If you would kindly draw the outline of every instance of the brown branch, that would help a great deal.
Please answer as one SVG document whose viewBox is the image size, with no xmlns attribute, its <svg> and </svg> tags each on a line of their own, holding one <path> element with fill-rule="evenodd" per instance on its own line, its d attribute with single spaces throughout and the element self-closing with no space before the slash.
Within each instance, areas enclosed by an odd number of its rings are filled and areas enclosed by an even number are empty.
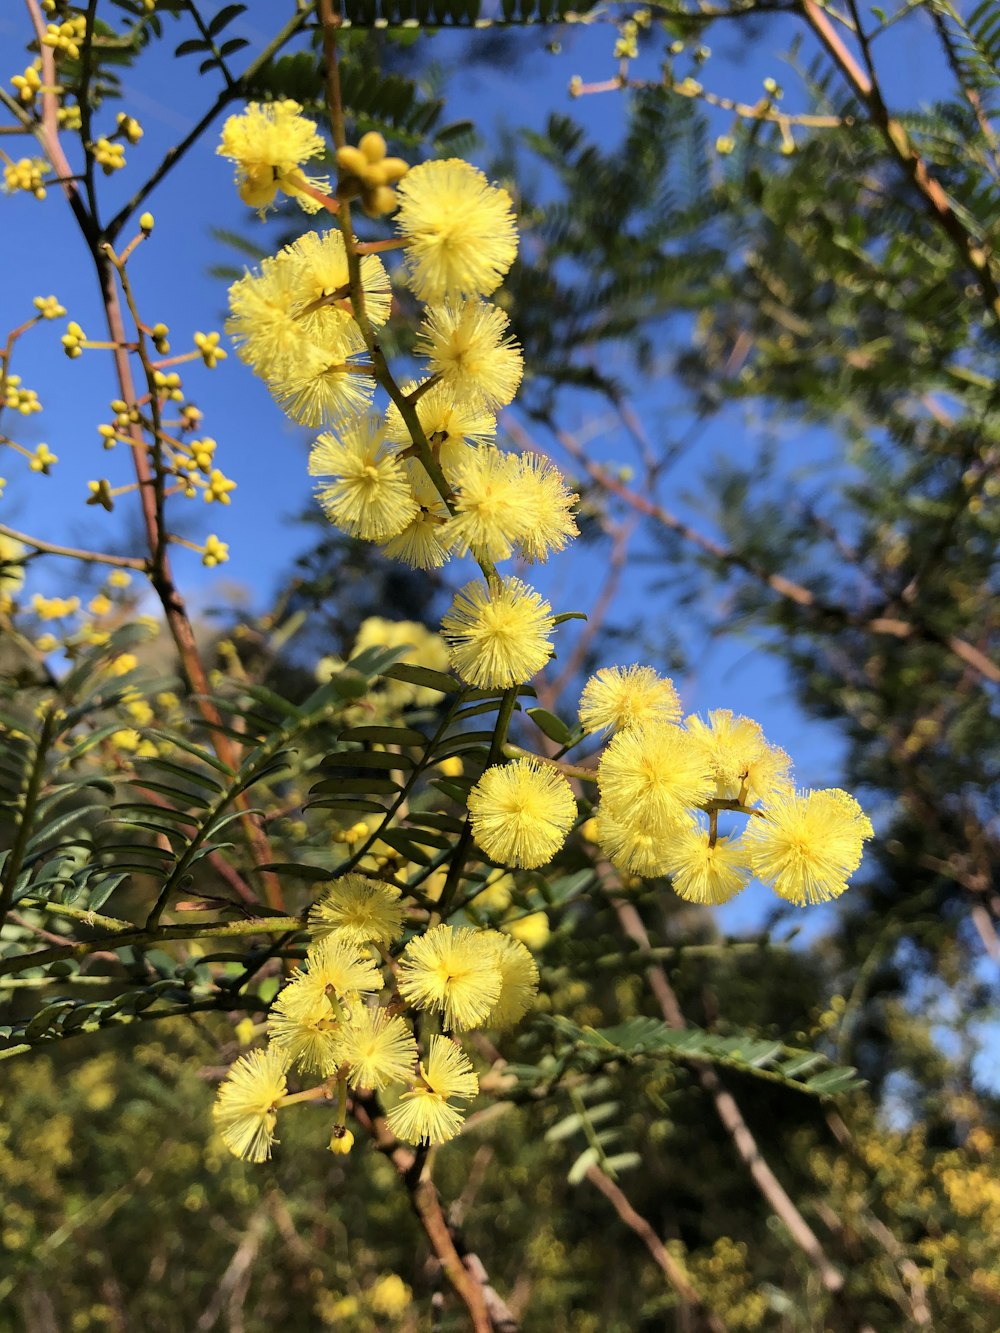
<svg viewBox="0 0 1000 1333">
<path fill-rule="evenodd" d="M 874 75 L 874 68 L 859 24 L 858 34 L 868 66 L 868 73 L 858 63 L 815 0 L 802 0 L 802 11 L 806 21 L 838 68 L 855 95 L 867 108 L 872 124 L 878 129 L 890 150 L 924 201 L 929 218 L 948 237 L 961 258 L 975 274 L 981 285 L 988 312 L 1000 322 L 1000 290 L 992 270 L 987 249 L 982 242 L 971 235 L 956 213 L 945 190 L 931 173 L 901 122 L 890 114 Z"/>
<path fill-rule="evenodd" d="M 426 1150 L 415 1150 L 398 1142 L 389 1130 L 378 1100 L 374 1094 L 355 1092 L 351 1107 L 354 1117 L 372 1138 L 375 1147 L 391 1161 L 407 1192 L 410 1203 L 449 1282 L 466 1307 L 475 1333 L 496 1333 L 500 1326 L 494 1325 L 490 1316 L 481 1274 L 486 1275 L 480 1264 L 474 1271 L 465 1265 L 456 1247 L 455 1239 L 441 1206 L 439 1195 L 428 1170 Z M 507 1327 L 516 1330 L 516 1324 Z"/>
<path fill-rule="evenodd" d="M 128 569 L 144 573 L 148 571 L 148 561 L 137 557 L 119 556 L 70 547 L 47 542 L 0 524 L 0 535 L 12 538 L 42 554 L 52 554 L 66 557 L 87 563 L 98 563 L 117 568 Z"/>
<path fill-rule="evenodd" d="M 686 542 L 722 564 L 740 569 L 768 587 L 780 597 L 804 609 L 818 618 L 830 620 L 852 628 L 902 640 L 919 639 L 944 647 L 991 683 L 1000 684 L 1000 666 L 979 648 L 955 635 L 941 634 L 922 623 L 881 615 L 853 614 L 844 607 L 822 601 L 813 591 L 781 574 L 767 570 L 755 561 L 692 527 L 654 500 L 627 487 L 599 464 L 592 461 L 573 437 L 564 431 L 556 431 L 559 442 L 596 483 L 622 500 L 635 510 L 675 533 Z"/>
<path fill-rule="evenodd" d="M 174 582 L 162 520 L 162 491 L 147 449 L 140 422 L 129 422 L 127 429 L 139 491 L 143 522 L 151 558 L 150 580 L 161 604 L 189 688 L 196 698 L 197 707 L 208 728 L 214 750 L 220 760 L 235 772 L 239 764 L 237 752 L 229 737 L 220 730 L 223 722 L 216 708 L 209 702 L 210 686 L 182 595 Z M 126 337 L 113 260 L 104 246 L 91 246 L 100 284 L 121 398 L 128 404 L 136 403 L 136 389 L 125 345 Z M 266 834 L 249 811 L 249 799 L 242 792 L 234 802 L 244 813 L 241 821 L 255 865 L 262 866 L 274 860 Z M 270 870 L 261 874 L 267 905 L 283 912 L 283 896 L 278 878 Z M 152 366 L 146 366 L 152 394 Z M 140 345 L 145 336 L 137 319 Z"/>
<path fill-rule="evenodd" d="M 833 1294 L 843 1288 L 844 1276 L 828 1258 L 819 1240 L 763 1156 L 732 1094 L 725 1088 L 714 1069 L 708 1064 L 693 1061 L 701 1085 L 711 1098 L 721 1122 L 766 1203 L 783 1224 L 792 1240 L 816 1270 L 824 1287 Z M 646 976 L 666 1022 L 672 1028 L 683 1029 L 687 1024 L 663 966 L 653 962 L 646 970 Z M 650 949 L 649 937 L 636 907 L 624 900 L 611 898 L 623 932 L 644 950 Z"/>
<path fill-rule="evenodd" d="M 668 1251 L 648 1221 L 635 1210 L 622 1190 L 596 1165 L 596 1164 L 587 1169 L 586 1178 L 608 1199 L 623 1222 L 638 1235 L 684 1305 L 699 1316 L 709 1333 L 726 1333 L 726 1326 L 717 1314 L 705 1306 L 682 1266 Z"/>
</svg>

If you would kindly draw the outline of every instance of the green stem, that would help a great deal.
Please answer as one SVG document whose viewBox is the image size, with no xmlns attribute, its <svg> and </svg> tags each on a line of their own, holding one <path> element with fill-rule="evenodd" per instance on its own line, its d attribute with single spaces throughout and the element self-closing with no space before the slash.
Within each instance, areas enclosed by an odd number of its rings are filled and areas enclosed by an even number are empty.
<svg viewBox="0 0 1000 1333">
<path fill-rule="evenodd" d="M 438 912 L 432 915 L 430 924 L 434 924 L 434 917 L 445 921 L 452 908 L 472 845 L 472 831 L 471 820 L 467 814 L 464 828 L 455 847 L 439 902 Z M 505 749 L 506 738 L 516 703 L 519 686 L 514 686 L 504 692 L 499 708 L 487 764 L 492 767 L 502 759 Z"/>
<path fill-rule="evenodd" d="M 176 1017 L 186 1016 L 198 1012 L 228 1010 L 237 1007 L 241 1009 L 263 1011 L 269 1007 L 269 1003 L 256 996 L 241 997 L 239 1007 L 229 1003 L 229 994 L 221 993 L 213 997 L 184 1004 L 179 1004 L 168 1009 L 150 1008 L 133 1014 L 114 1013 L 109 1022 L 100 1026 L 118 1026 L 126 1023 L 156 1021 Z M 23 1043 L 0 1050 L 0 1061 L 32 1050 L 35 1043 Z M 57 1039 L 61 1041 L 79 1035 L 86 1035 L 86 1029 L 82 1026 L 58 1034 Z M 45 1037 L 45 1042 L 51 1041 L 53 1037 Z"/>
<path fill-rule="evenodd" d="M 502 757 L 518 759 L 529 759 L 550 767 L 554 768 L 568 777 L 575 777 L 585 781 L 596 782 L 598 777 L 596 768 L 589 768 L 577 765 L 563 763 L 558 759 L 535 753 L 517 745 L 506 743 L 502 745 Z"/>
<path fill-rule="evenodd" d="M 351 855 L 348 859 L 331 870 L 331 879 L 337 879 L 348 873 L 356 867 L 378 839 L 383 829 L 388 826 L 395 814 L 408 798 L 418 779 L 433 765 L 429 758 L 451 724 L 457 711 L 466 698 L 466 692 L 463 688 L 456 696 L 426 748 L 423 761 L 414 766 L 400 791 L 379 825 Z"/>
<path fill-rule="evenodd" d="M 50 705 L 46 711 L 36 746 L 33 762 L 24 787 L 21 803 L 21 815 L 13 845 L 6 862 L 0 893 L 0 929 L 4 924 L 8 912 L 13 904 L 16 883 L 20 873 L 31 833 L 33 816 L 44 778 L 47 752 L 55 730 L 54 706 Z"/>
<path fill-rule="evenodd" d="M 12 974 L 34 967 L 44 966 L 64 959 L 82 959 L 102 948 L 117 949 L 130 945 L 144 945 L 167 941 L 206 938 L 213 939 L 302 930 L 302 923 L 296 918 L 281 916 L 231 922 L 219 922 L 167 925 L 157 929 L 135 928 L 97 937 L 89 941 L 51 947 L 28 954 L 0 960 L 0 976 Z"/>
</svg>

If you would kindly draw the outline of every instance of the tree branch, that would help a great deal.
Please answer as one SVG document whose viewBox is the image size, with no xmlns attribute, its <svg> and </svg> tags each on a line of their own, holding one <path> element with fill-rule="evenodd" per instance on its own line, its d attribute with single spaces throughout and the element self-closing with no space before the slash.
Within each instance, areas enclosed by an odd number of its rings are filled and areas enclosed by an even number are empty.
<svg viewBox="0 0 1000 1333">
<path fill-rule="evenodd" d="M 735 1148 L 768 1206 L 783 1224 L 792 1240 L 816 1270 L 824 1287 L 834 1294 L 844 1286 L 843 1274 L 828 1258 L 819 1240 L 769 1165 L 744 1119 L 735 1098 L 725 1088 L 715 1070 L 700 1062 L 690 1061 L 698 1071 L 699 1082 L 711 1098 L 720 1119 Z M 687 1024 L 663 966 L 655 962 L 646 968 L 646 976 L 666 1022 L 672 1028 L 683 1029 Z M 623 932 L 645 951 L 650 949 L 649 937 L 637 909 L 630 903 L 612 896 L 611 900 Z"/>
<path fill-rule="evenodd" d="M 815 0 L 802 0 L 802 12 L 806 21 L 838 68 L 855 95 L 867 108 L 872 123 L 880 132 L 888 147 L 923 200 L 930 220 L 949 238 L 960 257 L 975 274 L 981 286 L 988 313 L 1000 322 L 1000 289 L 994 276 L 986 246 L 969 232 L 956 213 L 945 190 L 931 173 L 901 122 L 890 114 L 883 98 L 863 33 L 858 22 L 858 34 L 868 71 L 860 66 Z"/>
</svg>

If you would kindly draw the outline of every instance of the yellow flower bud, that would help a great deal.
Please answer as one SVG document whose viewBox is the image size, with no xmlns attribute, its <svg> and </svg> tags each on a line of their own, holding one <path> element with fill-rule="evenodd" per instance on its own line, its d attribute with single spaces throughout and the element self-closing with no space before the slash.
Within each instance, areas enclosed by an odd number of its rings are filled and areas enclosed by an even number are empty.
<svg viewBox="0 0 1000 1333">
<path fill-rule="evenodd" d="M 368 164 L 368 160 L 359 148 L 348 145 L 337 148 L 336 155 L 337 164 L 343 173 L 350 175 L 359 176 L 363 174 Z"/>
<path fill-rule="evenodd" d="M 372 164 L 381 162 L 386 157 L 386 143 L 384 137 L 376 131 L 370 131 L 363 136 L 359 142 L 358 147 L 367 162 Z"/>
<path fill-rule="evenodd" d="M 355 1141 L 353 1133 L 342 1126 L 335 1126 L 328 1149 L 336 1155 L 349 1155 Z"/>
</svg>

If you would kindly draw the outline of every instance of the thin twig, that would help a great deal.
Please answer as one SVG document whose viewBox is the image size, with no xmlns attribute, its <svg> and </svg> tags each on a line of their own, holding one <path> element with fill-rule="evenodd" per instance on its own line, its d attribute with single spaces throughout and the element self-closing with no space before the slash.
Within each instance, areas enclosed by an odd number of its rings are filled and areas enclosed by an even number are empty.
<svg viewBox="0 0 1000 1333">
<path fill-rule="evenodd" d="M 726 1333 L 726 1325 L 717 1314 L 706 1306 L 682 1266 L 666 1248 L 648 1221 L 636 1211 L 622 1190 L 595 1164 L 587 1170 L 586 1179 L 609 1200 L 619 1217 L 643 1242 L 655 1262 L 661 1269 L 683 1304 L 700 1317 L 705 1327 L 712 1333 Z"/>
<path fill-rule="evenodd" d="M 855 95 L 867 108 L 871 121 L 923 200 L 930 220 L 949 238 L 960 257 L 975 274 L 981 287 L 987 311 L 996 320 L 1000 321 L 1000 288 L 994 275 L 986 247 L 968 231 L 956 212 L 945 190 L 929 169 L 901 122 L 889 113 L 876 77 L 869 47 L 859 25 L 858 36 L 867 70 L 863 69 L 847 47 L 816 0 L 802 0 L 802 11 L 806 21 L 838 68 Z"/>
<path fill-rule="evenodd" d="M 67 557 L 86 563 L 96 563 L 146 573 L 149 567 L 146 560 L 136 557 L 119 556 L 69 547 L 44 541 L 4 525 L 0 523 L 0 535 L 12 538 L 42 553 Z"/>
<path fill-rule="evenodd" d="M 697 1069 L 701 1085 L 711 1098 L 718 1116 L 766 1203 L 783 1224 L 792 1240 L 816 1270 L 824 1287 L 832 1293 L 843 1288 L 844 1276 L 827 1256 L 819 1240 L 765 1159 L 734 1098 L 723 1085 L 715 1070 L 705 1063 L 691 1061 Z M 684 1029 L 687 1024 L 663 966 L 653 961 L 646 969 L 646 975 L 668 1027 Z M 612 903 L 623 932 L 645 951 L 650 949 L 649 937 L 637 910 L 632 903 L 612 897 Z"/>
<path fill-rule="evenodd" d="M 629 488 L 601 465 L 589 459 L 576 440 L 566 432 L 559 431 L 559 442 L 597 484 L 721 564 L 740 569 L 768 587 L 780 597 L 801 608 L 817 618 L 875 634 L 903 640 L 920 639 L 944 647 L 991 683 L 1000 685 L 1000 666 L 983 651 L 960 637 L 938 632 L 924 622 L 861 612 L 855 613 L 840 605 L 824 601 L 811 590 L 780 573 L 768 570 L 749 557 L 693 528 L 656 501 Z"/>
</svg>

